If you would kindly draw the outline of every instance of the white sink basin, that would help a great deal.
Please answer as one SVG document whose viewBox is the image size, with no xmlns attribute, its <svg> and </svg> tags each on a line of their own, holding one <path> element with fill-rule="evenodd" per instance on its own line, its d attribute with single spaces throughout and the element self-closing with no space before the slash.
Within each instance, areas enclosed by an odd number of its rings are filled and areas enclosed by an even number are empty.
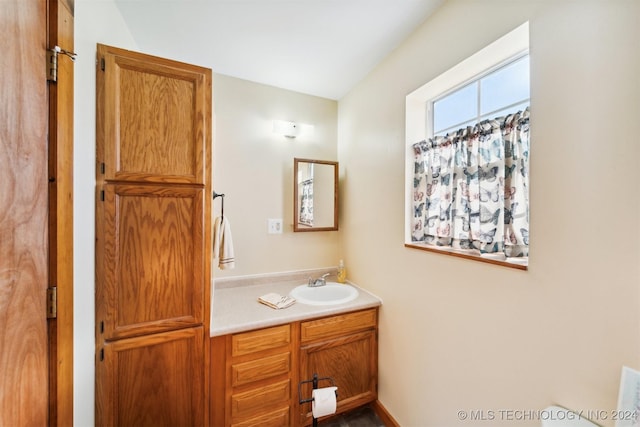
<svg viewBox="0 0 640 427">
<path fill-rule="evenodd" d="M 306 284 L 298 286 L 290 292 L 290 296 L 294 298 L 299 302 L 304 304 L 320 306 L 325 305 L 335 305 L 345 303 L 353 300 L 358 297 L 359 293 L 355 287 L 348 285 L 328 281 L 326 285 L 317 287 L 310 287 Z"/>
</svg>

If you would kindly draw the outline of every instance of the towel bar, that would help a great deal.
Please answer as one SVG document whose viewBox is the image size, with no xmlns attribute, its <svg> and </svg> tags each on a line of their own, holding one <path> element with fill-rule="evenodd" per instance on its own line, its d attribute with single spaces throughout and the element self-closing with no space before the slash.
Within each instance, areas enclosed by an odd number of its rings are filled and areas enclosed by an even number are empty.
<svg viewBox="0 0 640 427">
<path fill-rule="evenodd" d="M 222 198 L 221 209 L 221 218 L 224 219 L 224 200 L 225 194 L 221 194 L 214 191 L 213 193 L 213 197 L 214 201 L 217 197 L 221 197 Z"/>
</svg>

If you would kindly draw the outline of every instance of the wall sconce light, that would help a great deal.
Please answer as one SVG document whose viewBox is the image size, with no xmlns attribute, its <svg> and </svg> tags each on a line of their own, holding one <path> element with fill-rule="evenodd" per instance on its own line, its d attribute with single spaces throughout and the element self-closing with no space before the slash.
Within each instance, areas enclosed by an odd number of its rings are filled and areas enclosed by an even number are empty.
<svg viewBox="0 0 640 427">
<path fill-rule="evenodd" d="M 273 132 L 284 136 L 288 138 L 295 138 L 303 134 L 310 134 L 313 130 L 313 125 L 301 124 L 293 122 L 278 120 L 274 120 L 273 125 Z"/>
</svg>

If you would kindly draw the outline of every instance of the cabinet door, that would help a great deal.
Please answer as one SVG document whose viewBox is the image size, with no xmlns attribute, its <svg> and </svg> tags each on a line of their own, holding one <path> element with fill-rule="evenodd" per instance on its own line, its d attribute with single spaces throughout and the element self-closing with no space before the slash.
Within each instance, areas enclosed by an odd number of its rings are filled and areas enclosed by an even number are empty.
<svg viewBox="0 0 640 427">
<path fill-rule="evenodd" d="M 338 388 L 338 397 L 337 412 L 343 412 L 373 401 L 377 398 L 377 342 L 375 329 L 301 346 L 300 380 L 312 379 L 314 372 L 320 377 L 331 377 Z M 311 404 L 303 404 L 301 408 L 301 420 L 303 424 L 311 424 Z M 302 389 L 302 397 L 311 395 L 311 386 L 307 384 Z M 332 385 L 328 382 L 320 382 L 319 387 Z"/>
<path fill-rule="evenodd" d="M 96 390 L 96 426 L 151 426 L 155 427 L 164 426 L 171 427 L 204 425 L 204 354 L 203 349 L 204 341 L 203 328 L 199 327 L 114 341 L 106 344 L 98 351 L 96 366 L 97 385 Z"/>
<path fill-rule="evenodd" d="M 96 79 L 96 159 L 96 339 L 98 354 L 96 385 L 96 413 L 99 424 L 123 426 L 156 425 L 187 426 L 208 424 L 208 406 L 203 385 L 208 383 L 208 348 L 202 344 L 208 335 L 211 237 L 211 70 L 179 62 L 98 44 Z"/>
<path fill-rule="evenodd" d="M 101 106 L 98 133 L 98 161 L 104 164 L 104 179 L 110 180 L 144 182 L 203 183 L 207 182 L 205 155 L 210 138 L 211 71 L 200 67 L 98 44 L 99 67 L 98 72 L 98 100 Z"/>
<path fill-rule="evenodd" d="M 97 235 L 97 310 L 98 335 L 101 339 L 110 340 L 203 324 L 205 287 L 208 283 L 204 269 L 205 237 L 203 233 L 203 216 L 204 190 L 198 187 L 121 184 L 105 184 L 102 216 Z"/>
</svg>

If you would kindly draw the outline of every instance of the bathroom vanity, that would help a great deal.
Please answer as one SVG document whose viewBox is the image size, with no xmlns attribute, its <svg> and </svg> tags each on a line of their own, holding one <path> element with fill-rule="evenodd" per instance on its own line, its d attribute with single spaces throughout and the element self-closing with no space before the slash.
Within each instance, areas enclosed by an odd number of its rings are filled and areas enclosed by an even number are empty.
<svg viewBox="0 0 640 427">
<path fill-rule="evenodd" d="M 299 384 L 303 381 L 312 379 L 315 372 L 320 378 L 330 377 L 338 388 L 337 412 L 343 412 L 375 401 L 377 397 L 377 335 L 379 299 L 360 289 L 359 297 L 348 303 L 331 306 L 313 306 L 297 303 L 283 310 L 275 310 L 258 303 L 257 296 L 274 291 L 284 295 L 299 282 L 294 279 L 290 282 L 226 288 L 215 290 L 210 345 L 210 426 L 303 426 L 312 424 L 311 403 L 299 404 L 299 400 L 311 397 L 311 383 Z M 319 387 L 331 386 L 325 379 L 319 383 Z M 221 309 L 216 317 L 216 306 Z"/>
</svg>

